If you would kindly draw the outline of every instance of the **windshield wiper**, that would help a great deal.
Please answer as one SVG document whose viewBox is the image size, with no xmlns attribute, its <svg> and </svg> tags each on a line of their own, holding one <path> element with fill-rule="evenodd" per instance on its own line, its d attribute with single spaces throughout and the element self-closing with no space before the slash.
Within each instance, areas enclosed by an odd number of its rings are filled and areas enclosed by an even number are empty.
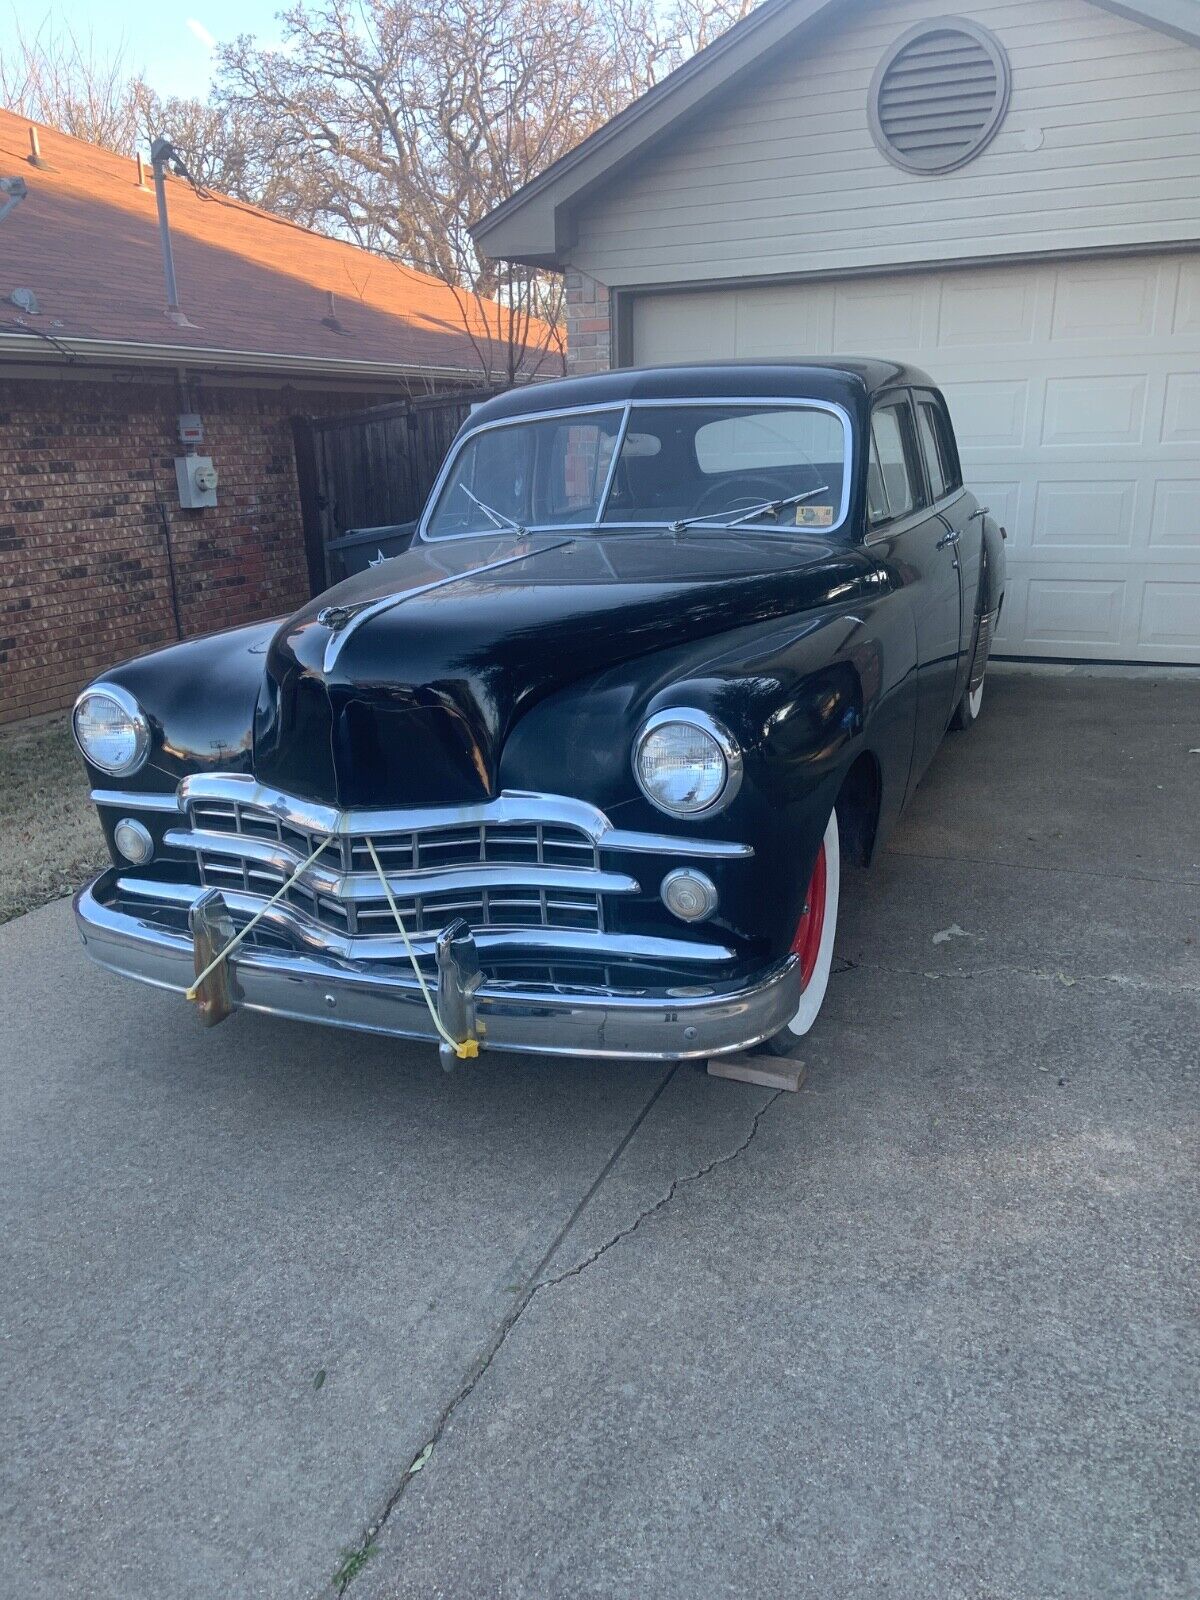
<svg viewBox="0 0 1200 1600">
<path fill-rule="evenodd" d="M 458 487 L 493 523 L 496 527 L 509 529 L 521 536 L 527 536 L 527 530 L 523 525 L 491 507 L 460 483 Z"/>
<path fill-rule="evenodd" d="M 828 492 L 829 486 L 825 484 L 808 491 L 762 503 L 743 512 L 733 519 L 726 513 L 713 513 L 680 519 L 670 524 L 670 532 L 679 533 L 690 527 L 716 521 L 718 526 L 734 527 L 763 515 L 774 513 L 789 506 L 796 505 L 819 494 Z"/>
</svg>

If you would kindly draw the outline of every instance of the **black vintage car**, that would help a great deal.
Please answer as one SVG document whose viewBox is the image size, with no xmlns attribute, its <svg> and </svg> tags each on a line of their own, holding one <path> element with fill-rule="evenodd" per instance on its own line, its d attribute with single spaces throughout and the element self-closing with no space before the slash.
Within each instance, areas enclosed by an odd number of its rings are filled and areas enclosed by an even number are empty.
<svg viewBox="0 0 1200 1600">
<path fill-rule="evenodd" d="M 347 580 L 285 619 L 177 645 L 122 666 L 80 696 L 73 719 L 114 861 L 75 901 L 87 952 L 114 970 L 191 996 L 209 1022 L 238 1007 L 434 1041 L 448 1061 L 488 1046 L 577 1055 L 704 1058 L 766 1041 L 784 1048 L 815 1021 L 830 975 L 842 859 L 868 863 L 952 723 L 966 728 L 979 713 L 988 648 L 1005 589 L 1002 532 L 964 486 L 944 398 L 921 371 L 881 360 L 756 363 L 617 372 L 512 391 L 476 409 L 449 452 L 409 550 Z"/>
</svg>

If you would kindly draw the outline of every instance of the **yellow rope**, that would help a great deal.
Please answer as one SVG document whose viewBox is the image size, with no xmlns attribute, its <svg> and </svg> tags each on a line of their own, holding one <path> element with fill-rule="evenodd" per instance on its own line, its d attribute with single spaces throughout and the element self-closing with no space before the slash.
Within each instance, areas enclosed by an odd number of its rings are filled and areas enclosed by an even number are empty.
<svg viewBox="0 0 1200 1600">
<path fill-rule="evenodd" d="M 437 1012 L 385 874 L 370 836 L 365 836 L 365 842 L 401 936 L 432 1021 L 439 1036 L 453 1050 L 459 1059 L 469 1059 L 479 1056 L 478 1042 L 474 1038 L 463 1041 L 455 1041 L 442 1024 Z"/>
<path fill-rule="evenodd" d="M 220 952 L 196 978 L 193 985 L 184 992 L 187 999 L 195 1001 L 200 985 L 231 953 L 275 904 L 284 896 L 302 874 L 319 856 L 336 837 L 332 834 L 327 836 L 305 861 L 298 867 L 282 886 Z"/>
</svg>

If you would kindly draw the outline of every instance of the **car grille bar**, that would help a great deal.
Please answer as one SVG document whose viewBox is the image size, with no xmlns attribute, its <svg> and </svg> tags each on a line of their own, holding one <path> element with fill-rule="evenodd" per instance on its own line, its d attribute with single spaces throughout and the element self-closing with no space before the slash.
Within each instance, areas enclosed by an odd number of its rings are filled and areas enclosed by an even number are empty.
<svg viewBox="0 0 1200 1600">
<path fill-rule="evenodd" d="M 570 825 L 534 819 L 409 827 L 394 832 L 337 834 L 320 859 L 289 888 L 281 903 L 333 931 L 353 937 L 396 934 L 395 919 L 375 872 L 366 841 L 371 838 L 409 933 L 431 937 L 460 916 L 474 928 L 553 928 L 604 932 L 603 893 L 637 893 L 638 881 L 623 875 L 601 873 L 595 839 Z M 201 885 L 270 898 L 319 845 L 324 831 L 300 825 L 260 805 L 198 799 L 186 802 L 190 830 L 170 830 L 166 843 L 195 853 Z"/>
<path fill-rule="evenodd" d="M 514 791 L 468 805 L 338 809 L 277 791 L 243 774 L 202 774 L 185 777 L 174 795 L 97 789 L 91 798 L 108 814 L 169 813 L 178 821 L 163 830 L 162 875 L 120 877 L 120 890 L 143 908 L 139 915 L 178 920 L 206 891 L 219 889 L 238 923 L 260 911 L 325 839 L 329 841 L 250 935 L 251 943 L 382 965 L 404 957 L 404 948 L 366 844 L 371 839 L 403 921 L 418 951 L 427 956 L 443 927 L 460 917 L 469 923 L 482 951 L 511 962 L 528 953 L 542 966 L 548 958 L 579 962 L 726 963 L 734 958 L 730 947 L 692 931 L 665 938 L 608 931 L 606 901 L 642 893 L 634 863 L 640 855 L 708 860 L 749 858 L 753 850 L 737 842 L 617 829 L 597 806 L 569 797 Z M 191 860 L 190 882 L 179 880 L 180 863 Z"/>
</svg>

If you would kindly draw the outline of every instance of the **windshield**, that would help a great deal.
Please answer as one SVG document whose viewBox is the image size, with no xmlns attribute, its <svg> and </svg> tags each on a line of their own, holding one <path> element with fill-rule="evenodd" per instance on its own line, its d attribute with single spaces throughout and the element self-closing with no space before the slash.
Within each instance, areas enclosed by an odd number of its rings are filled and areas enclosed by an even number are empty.
<svg viewBox="0 0 1200 1600">
<path fill-rule="evenodd" d="M 847 470 L 847 431 L 840 413 L 812 404 L 714 402 L 701 404 L 642 405 L 518 420 L 469 436 L 454 459 L 425 527 L 426 537 L 593 526 L 792 528 L 833 529 L 843 519 Z"/>
</svg>

